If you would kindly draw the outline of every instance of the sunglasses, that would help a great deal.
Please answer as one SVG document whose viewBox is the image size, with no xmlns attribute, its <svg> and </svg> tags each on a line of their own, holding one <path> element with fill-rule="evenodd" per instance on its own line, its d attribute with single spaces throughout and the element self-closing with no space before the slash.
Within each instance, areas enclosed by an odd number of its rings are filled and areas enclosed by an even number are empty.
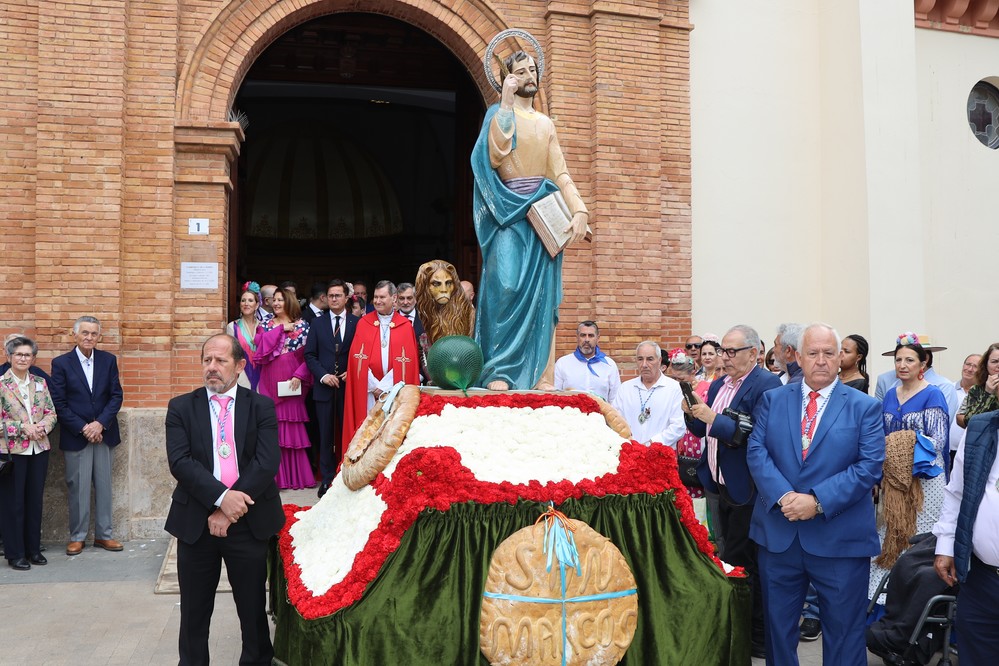
<svg viewBox="0 0 999 666">
<path fill-rule="evenodd" d="M 684 345 L 687 350 L 701 349 L 703 343 L 688 343 Z"/>
</svg>

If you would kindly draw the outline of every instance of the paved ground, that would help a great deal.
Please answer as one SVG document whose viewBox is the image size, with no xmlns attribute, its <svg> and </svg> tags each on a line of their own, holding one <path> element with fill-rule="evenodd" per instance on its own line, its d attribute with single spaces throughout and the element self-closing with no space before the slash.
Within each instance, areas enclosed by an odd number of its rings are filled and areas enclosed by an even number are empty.
<svg viewBox="0 0 999 666">
<path fill-rule="evenodd" d="M 111 553 L 89 546 L 78 556 L 66 557 L 63 543 L 46 543 L 49 564 L 22 573 L 0 565 L 0 617 L 4 626 L 0 664 L 25 665 L 60 664 L 176 664 L 179 623 L 179 597 L 175 594 L 155 594 L 153 590 L 167 554 L 169 539 L 127 542 L 124 553 Z M 230 594 L 219 593 L 211 629 L 211 650 L 213 664 L 238 664 L 239 626 Z M 821 641 L 802 644 L 798 650 L 802 666 L 821 666 Z M 306 506 L 314 502 L 314 490 L 282 493 L 283 501 Z M 870 655 L 869 666 L 881 665 L 881 660 Z M 764 665 L 764 660 L 753 660 L 753 666 Z"/>
</svg>

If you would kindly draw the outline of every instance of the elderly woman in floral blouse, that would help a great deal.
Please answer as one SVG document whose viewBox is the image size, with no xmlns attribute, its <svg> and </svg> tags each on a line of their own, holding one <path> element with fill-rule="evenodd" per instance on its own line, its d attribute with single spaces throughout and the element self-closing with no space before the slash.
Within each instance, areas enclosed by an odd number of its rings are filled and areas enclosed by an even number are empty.
<svg viewBox="0 0 999 666">
<path fill-rule="evenodd" d="M 28 373 L 37 353 L 37 345 L 29 338 L 21 336 L 8 340 L 5 349 L 12 366 L 0 379 L 0 426 L 4 434 L 0 441 L 0 456 L 10 460 L 11 470 L 0 476 L 0 523 L 4 539 L 5 554 L 10 567 L 16 570 L 29 570 L 32 564 L 43 565 L 48 562 L 41 552 L 40 536 L 42 513 L 42 501 L 50 449 L 48 435 L 56 426 L 56 413 L 46 380 Z"/>
</svg>

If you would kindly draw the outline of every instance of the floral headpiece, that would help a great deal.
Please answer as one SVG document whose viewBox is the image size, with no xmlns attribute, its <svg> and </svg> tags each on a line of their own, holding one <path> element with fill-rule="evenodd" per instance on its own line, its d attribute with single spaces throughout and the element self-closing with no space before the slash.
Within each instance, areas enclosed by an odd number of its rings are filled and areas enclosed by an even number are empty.
<svg viewBox="0 0 999 666">
<path fill-rule="evenodd" d="M 686 355 L 684 348 L 676 348 L 666 353 L 671 364 L 684 365 L 693 364 L 694 362 L 692 358 Z"/>
<path fill-rule="evenodd" d="M 249 291 L 259 296 L 260 292 L 260 286 L 257 282 L 253 281 L 246 281 L 242 286 L 242 292 Z"/>
<path fill-rule="evenodd" d="M 930 337 L 924 334 L 916 334 L 912 332 L 902 332 L 896 339 L 896 347 L 883 353 L 882 356 L 890 357 L 894 356 L 896 349 L 900 346 L 919 346 L 924 350 L 930 352 L 946 351 L 947 347 L 934 345 Z"/>
</svg>

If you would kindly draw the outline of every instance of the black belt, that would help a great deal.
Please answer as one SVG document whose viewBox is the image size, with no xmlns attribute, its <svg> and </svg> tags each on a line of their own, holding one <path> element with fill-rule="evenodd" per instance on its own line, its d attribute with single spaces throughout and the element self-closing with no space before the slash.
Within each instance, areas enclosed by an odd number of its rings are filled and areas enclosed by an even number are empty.
<svg viewBox="0 0 999 666">
<path fill-rule="evenodd" d="M 972 553 L 971 562 L 976 569 L 981 569 L 982 571 L 998 578 L 999 578 L 999 567 L 985 563 Z"/>
</svg>

